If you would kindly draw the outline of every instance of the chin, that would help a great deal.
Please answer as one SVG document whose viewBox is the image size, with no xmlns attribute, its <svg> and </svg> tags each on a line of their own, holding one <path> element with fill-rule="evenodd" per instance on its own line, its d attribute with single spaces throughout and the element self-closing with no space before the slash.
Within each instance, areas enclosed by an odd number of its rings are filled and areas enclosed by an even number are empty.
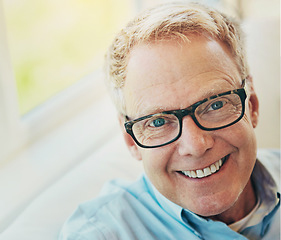
<svg viewBox="0 0 281 240">
<path fill-rule="evenodd" d="M 200 216 L 205 217 L 211 218 L 215 216 L 217 216 L 225 212 L 230 208 L 231 208 L 231 206 L 227 206 L 221 207 L 223 206 L 217 206 L 217 208 L 207 209 L 206 208 L 202 209 L 198 209 L 194 211 L 194 213 Z"/>
<path fill-rule="evenodd" d="M 192 206 L 187 207 L 187 209 L 188 209 L 194 213 L 203 217 L 211 217 L 219 215 L 227 211 L 232 208 L 237 200 L 238 197 L 231 196 L 227 196 L 222 199 L 218 199 L 214 200 L 214 199 L 206 198 L 199 200 L 197 198 L 197 202 Z"/>
</svg>

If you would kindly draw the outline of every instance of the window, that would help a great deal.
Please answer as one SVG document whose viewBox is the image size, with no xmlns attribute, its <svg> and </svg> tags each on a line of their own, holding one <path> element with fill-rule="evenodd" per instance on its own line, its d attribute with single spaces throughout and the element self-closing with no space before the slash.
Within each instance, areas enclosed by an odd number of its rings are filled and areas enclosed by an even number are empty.
<svg viewBox="0 0 281 240">
<path fill-rule="evenodd" d="M 58 1 L 54 0 L 47 1 L 25 0 L 3 0 L 8 42 L 14 74 L 16 80 L 20 111 L 21 115 L 26 113 L 66 87 L 71 85 L 75 82 L 96 69 L 100 67 L 102 57 L 116 29 L 127 20 L 133 12 L 133 1 L 127 0 L 118 1 L 112 0 L 70 0 L 62 0 Z"/>
</svg>

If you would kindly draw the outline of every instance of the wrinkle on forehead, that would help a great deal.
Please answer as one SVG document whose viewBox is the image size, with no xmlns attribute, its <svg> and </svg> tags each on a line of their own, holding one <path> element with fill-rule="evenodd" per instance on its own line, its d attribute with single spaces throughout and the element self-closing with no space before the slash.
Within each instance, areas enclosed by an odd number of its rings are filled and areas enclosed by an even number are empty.
<svg viewBox="0 0 281 240">
<path fill-rule="evenodd" d="M 224 52 L 228 50 L 216 41 L 202 41 L 202 47 L 196 42 L 194 46 L 202 52 L 198 55 L 190 48 L 179 48 L 178 45 L 172 43 L 145 45 L 138 46 L 131 52 L 127 67 L 127 77 L 124 87 L 124 95 L 126 104 L 127 114 L 133 117 L 137 117 L 167 110 L 172 110 L 181 108 L 185 108 L 194 103 L 205 98 L 219 93 L 225 91 L 232 90 L 239 87 L 238 79 L 240 74 L 234 74 L 233 68 L 235 64 L 229 56 Z M 222 59 L 219 53 L 224 54 Z M 203 60 L 204 64 L 200 64 Z"/>
<path fill-rule="evenodd" d="M 184 109 L 197 102 L 214 95 L 231 90 L 233 90 L 240 87 L 240 83 L 229 78 L 217 79 L 208 78 L 205 86 L 198 85 L 197 81 L 192 81 L 184 79 L 180 79 L 176 81 L 167 83 L 152 84 L 148 86 L 141 86 L 138 88 L 132 90 L 128 98 L 127 102 L 132 113 L 133 112 L 138 114 L 130 117 L 138 118 L 138 117 L 170 110 Z"/>
</svg>

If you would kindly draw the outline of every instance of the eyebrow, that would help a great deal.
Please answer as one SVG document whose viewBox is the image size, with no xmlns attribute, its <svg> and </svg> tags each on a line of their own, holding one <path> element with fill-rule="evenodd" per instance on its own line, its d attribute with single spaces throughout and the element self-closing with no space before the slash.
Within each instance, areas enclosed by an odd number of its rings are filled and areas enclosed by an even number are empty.
<svg viewBox="0 0 281 240">
<path fill-rule="evenodd" d="M 192 104 L 190 105 L 192 105 L 197 102 L 201 101 L 205 99 L 219 94 L 225 92 L 232 90 L 233 89 L 225 90 L 224 90 L 216 88 L 211 88 L 213 89 L 208 89 L 208 91 L 204 92 L 200 98 L 200 99 L 196 101 Z"/>
<path fill-rule="evenodd" d="M 161 107 L 146 108 L 148 109 L 142 112 L 146 114 L 141 114 L 141 116 L 143 116 L 155 114 L 164 112 L 168 111 L 172 111 L 175 110 L 188 108 L 190 106 L 207 98 L 218 95 L 218 94 L 233 90 L 234 89 L 228 89 L 223 90 L 222 88 L 219 89 L 214 87 L 210 89 L 209 89 L 205 92 L 195 101 L 188 106 L 183 106 L 177 109 L 173 109 Z"/>
<path fill-rule="evenodd" d="M 167 109 L 162 107 L 158 107 L 148 108 L 140 114 L 140 116 L 135 118 L 131 118 L 126 115 L 125 118 L 127 121 L 130 120 L 139 118 L 150 115 L 156 114 L 160 114 L 164 112 L 177 110 L 184 109 L 185 109 L 193 105 L 198 102 L 202 101 L 213 96 L 215 96 L 221 93 L 222 93 L 234 90 L 233 89 L 223 90 L 223 88 L 219 86 L 220 87 L 215 87 L 215 86 L 203 93 L 199 100 L 197 100 L 188 106 L 177 108 L 179 109 Z M 242 86 L 239 87 L 243 87 L 245 82 L 245 78 L 243 81 L 242 79 Z"/>
<path fill-rule="evenodd" d="M 145 116 L 156 114 L 168 111 L 170 111 L 170 109 L 166 109 L 162 107 L 154 107 L 152 108 L 145 108 L 144 111 L 143 111 L 139 114 L 138 114 L 139 116 L 135 118 L 128 118 L 130 117 L 126 116 L 127 119 L 134 119 L 139 118 Z M 173 108 L 172 110 L 174 110 Z"/>
</svg>

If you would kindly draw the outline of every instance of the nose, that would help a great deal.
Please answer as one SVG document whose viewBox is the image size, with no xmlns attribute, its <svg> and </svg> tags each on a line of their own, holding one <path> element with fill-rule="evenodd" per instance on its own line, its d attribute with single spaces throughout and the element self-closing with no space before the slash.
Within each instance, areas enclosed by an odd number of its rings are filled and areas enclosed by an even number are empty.
<svg viewBox="0 0 281 240">
<path fill-rule="evenodd" d="M 211 133 L 207 131 L 203 130 L 198 127 L 190 116 L 187 116 L 182 119 L 182 132 L 181 136 L 178 140 L 178 150 L 180 155 L 191 155 L 197 157 L 203 156 L 205 152 L 213 147 L 215 141 Z"/>
</svg>

